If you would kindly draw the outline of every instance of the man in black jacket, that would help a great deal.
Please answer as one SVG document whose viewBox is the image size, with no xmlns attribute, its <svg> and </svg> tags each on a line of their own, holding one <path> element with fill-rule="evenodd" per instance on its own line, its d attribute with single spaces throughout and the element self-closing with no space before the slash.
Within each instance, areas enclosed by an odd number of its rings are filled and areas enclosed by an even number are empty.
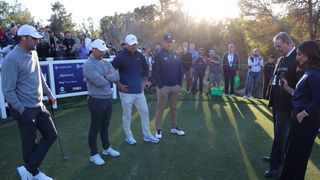
<svg viewBox="0 0 320 180">
<path fill-rule="evenodd" d="M 223 59 L 223 71 L 225 82 L 225 94 L 228 95 L 229 93 L 229 84 L 231 85 L 230 90 L 231 95 L 234 95 L 234 78 L 238 73 L 239 75 L 239 58 L 238 54 L 234 52 L 234 46 L 233 44 L 229 44 L 228 47 L 228 52 L 224 54 Z"/>
<path fill-rule="evenodd" d="M 290 117 L 292 110 L 292 102 L 291 104 L 292 95 L 287 92 L 288 91 L 283 90 L 281 78 L 287 79 L 288 85 L 293 89 L 296 85 L 298 78 L 296 71 L 297 67 L 296 56 L 296 50 L 289 34 L 285 32 L 279 32 L 273 39 L 274 46 L 277 52 L 278 52 L 282 55 L 277 61 L 273 75 L 272 83 L 270 100 L 269 105 L 272 109 L 275 122 L 275 134 L 271 152 L 269 168 L 265 171 L 264 176 L 267 177 L 274 177 L 279 173 L 279 169 L 283 162 L 288 133 L 290 128 L 291 117 Z M 268 158 L 264 156 L 264 160 L 268 160 Z"/>
<path fill-rule="evenodd" d="M 263 81 L 264 79 L 263 88 L 263 98 L 267 100 L 269 100 L 270 96 L 270 92 L 271 86 L 270 81 L 273 75 L 274 70 L 275 66 L 275 59 L 273 55 L 270 55 L 268 58 L 268 62 L 264 65 L 263 72 Z"/>
<path fill-rule="evenodd" d="M 181 52 L 181 59 L 183 71 L 184 74 L 186 79 L 186 92 L 189 93 L 190 93 L 190 91 L 192 83 L 191 71 L 192 61 L 192 55 L 190 51 L 188 49 L 188 42 L 184 42 L 183 45 L 183 52 Z"/>
</svg>

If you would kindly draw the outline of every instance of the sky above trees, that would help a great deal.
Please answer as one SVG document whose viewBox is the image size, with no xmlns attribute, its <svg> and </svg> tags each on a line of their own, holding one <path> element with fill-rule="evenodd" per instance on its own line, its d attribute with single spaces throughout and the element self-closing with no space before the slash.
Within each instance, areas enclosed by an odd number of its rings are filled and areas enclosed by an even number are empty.
<svg viewBox="0 0 320 180">
<path fill-rule="evenodd" d="M 75 23 L 80 24 L 83 22 L 83 19 L 92 18 L 97 28 L 98 26 L 99 20 L 105 16 L 111 16 L 115 14 L 115 12 L 120 13 L 125 13 L 129 11 L 133 11 L 137 7 L 146 6 L 152 4 L 159 4 L 159 0 L 115 0 L 117 1 L 109 0 L 104 1 L 98 0 L 83 1 L 75 0 L 59 0 L 60 3 L 63 4 L 67 11 L 72 14 L 72 19 Z M 239 15 L 239 9 L 237 5 L 237 0 L 210 1 L 206 0 L 184 0 L 184 11 L 189 13 L 190 16 L 194 16 L 199 20 L 203 18 L 212 18 L 216 20 L 227 17 L 235 17 Z M 51 4 L 58 0 L 18 0 L 18 1 L 30 11 L 35 20 L 41 23 L 46 24 L 52 13 L 51 8 Z M 13 4 L 16 0 L 4 0 L 10 4 Z"/>
</svg>

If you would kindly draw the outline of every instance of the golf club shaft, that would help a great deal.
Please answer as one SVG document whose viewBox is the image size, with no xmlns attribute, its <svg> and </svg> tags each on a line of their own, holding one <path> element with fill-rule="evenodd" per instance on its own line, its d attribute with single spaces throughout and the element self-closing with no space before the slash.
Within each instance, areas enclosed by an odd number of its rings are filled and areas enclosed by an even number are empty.
<svg viewBox="0 0 320 180">
<path fill-rule="evenodd" d="M 57 127 L 56 123 L 55 122 L 55 118 L 53 106 L 50 100 L 50 106 L 52 119 L 54 123 L 56 128 L 58 141 L 59 145 L 59 148 L 62 155 L 62 159 L 67 159 L 69 158 L 65 158 L 65 154 L 63 149 L 60 137 Z"/>
</svg>

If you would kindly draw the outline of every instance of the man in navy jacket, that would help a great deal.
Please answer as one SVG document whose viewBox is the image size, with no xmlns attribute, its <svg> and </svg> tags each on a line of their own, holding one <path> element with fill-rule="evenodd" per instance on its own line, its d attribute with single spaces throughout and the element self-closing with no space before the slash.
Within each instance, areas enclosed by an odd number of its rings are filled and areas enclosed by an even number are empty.
<svg viewBox="0 0 320 180">
<path fill-rule="evenodd" d="M 170 108 L 171 116 L 171 133 L 178 135 L 185 135 L 184 131 L 180 130 L 178 127 L 176 113 L 177 107 L 177 103 L 181 90 L 183 74 L 183 71 L 179 54 L 173 50 L 174 39 L 172 34 L 168 33 L 163 36 L 163 47 L 160 52 L 156 54 L 154 63 L 152 68 L 153 70 L 153 75 L 157 88 L 157 103 L 155 123 L 156 129 L 156 138 L 162 138 L 161 126 L 163 118 L 163 113 L 167 100 L 168 100 Z"/>
<path fill-rule="evenodd" d="M 132 34 L 130 34 L 125 37 L 126 48 L 118 54 L 112 62 L 113 67 L 119 70 L 120 80 L 116 82 L 118 87 L 123 111 L 122 122 L 126 137 L 125 140 L 128 144 L 133 145 L 137 143 L 130 128 L 131 124 L 131 118 L 132 108 L 133 104 L 134 104 L 141 117 L 141 121 L 143 134 L 143 140 L 147 142 L 158 143 L 159 139 L 156 138 L 151 134 L 149 124 L 149 112 L 148 107 L 145 96 L 143 90 L 145 89 L 148 76 L 149 68 L 142 53 L 138 52 L 137 49 L 138 42 L 136 36 Z"/>
</svg>

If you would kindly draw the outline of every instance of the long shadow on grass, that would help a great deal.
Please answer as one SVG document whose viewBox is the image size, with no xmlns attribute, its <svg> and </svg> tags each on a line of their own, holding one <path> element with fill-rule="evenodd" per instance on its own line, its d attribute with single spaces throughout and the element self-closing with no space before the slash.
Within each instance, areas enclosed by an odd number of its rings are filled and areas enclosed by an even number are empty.
<svg viewBox="0 0 320 180">
<path fill-rule="evenodd" d="M 239 103 L 240 104 L 234 103 L 229 103 L 231 111 L 229 114 L 229 119 L 230 123 L 233 127 L 238 139 L 240 148 L 245 166 L 250 179 L 255 179 L 262 176 L 263 171 L 263 167 L 268 165 L 263 164 L 260 160 L 265 148 L 260 147 L 264 147 L 265 143 L 271 144 L 272 140 L 268 134 L 264 130 L 261 126 L 254 122 L 257 118 L 254 112 L 249 108 L 247 104 Z"/>
<path fill-rule="evenodd" d="M 189 176 L 190 179 L 199 179 L 201 176 L 205 179 L 234 179 L 234 177 L 242 177 L 247 176 L 242 171 L 242 161 L 234 161 L 235 158 L 241 156 L 238 150 L 234 146 L 237 142 L 236 136 L 229 132 L 232 131 L 224 113 L 223 114 L 226 104 L 223 100 L 222 102 L 203 100 L 201 96 L 192 105 L 195 113 L 189 115 L 196 117 L 196 121 L 190 121 L 190 124 L 188 124 L 189 132 L 188 136 L 192 136 L 192 141 L 197 146 L 198 156 L 191 155 L 192 160 L 197 162 L 198 166 L 192 165 L 192 171 L 186 172 Z M 231 167 L 229 162 L 233 162 L 232 166 L 233 172 L 228 171 Z M 200 176 L 200 171 L 203 174 Z"/>
<path fill-rule="evenodd" d="M 271 115 L 265 111 L 267 110 L 267 111 L 269 111 L 267 108 L 267 106 L 263 105 L 265 108 L 266 110 L 265 110 L 262 109 L 259 105 L 255 103 L 256 102 L 250 99 L 247 100 L 250 102 L 258 111 L 259 109 L 260 114 L 261 113 L 266 117 L 268 118 L 266 119 L 273 121 L 273 119 L 272 115 Z"/>
<path fill-rule="evenodd" d="M 319 153 L 313 153 L 310 158 L 310 159 L 319 170 L 320 168 L 320 157 Z M 259 110 L 260 110 L 261 113 L 267 117 L 269 116 L 267 116 L 265 115 L 265 111 L 262 110 L 258 105 L 254 103 L 254 101 L 249 99 L 249 100 L 254 107 Z M 320 147 L 316 142 L 313 147 L 313 152 L 320 152 Z M 272 118 L 272 117 L 270 118 L 270 117 L 267 119 L 273 119 Z"/>
<path fill-rule="evenodd" d="M 261 113 L 265 116 L 268 118 L 266 119 L 272 120 L 273 118 L 273 117 L 266 113 L 261 107 L 254 103 L 256 101 L 254 101 L 250 99 L 247 100 L 250 101 L 253 106 Z M 310 159 L 319 170 L 320 168 L 319 154 L 312 153 L 316 155 L 311 156 Z M 313 147 L 313 152 L 320 152 L 320 147 L 316 142 Z"/>
</svg>

